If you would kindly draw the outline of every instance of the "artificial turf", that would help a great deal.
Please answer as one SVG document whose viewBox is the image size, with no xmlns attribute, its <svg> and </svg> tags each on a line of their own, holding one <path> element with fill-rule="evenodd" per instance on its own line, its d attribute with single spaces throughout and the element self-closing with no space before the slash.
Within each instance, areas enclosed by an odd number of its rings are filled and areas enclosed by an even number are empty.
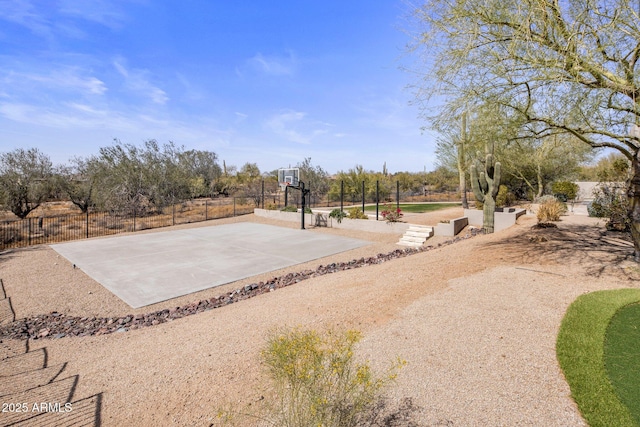
<svg viewBox="0 0 640 427">
<path fill-rule="evenodd" d="M 622 402 L 629 410 L 636 423 L 640 426 L 640 303 L 635 303 L 622 308 L 613 316 L 607 328 L 604 346 L 604 362 L 607 373 L 616 393 Z"/>
<path fill-rule="evenodd" d="M 460 203 L 422 203 L 418 204 L 400 204 L 399 206 L 402 212 L 413 213 L 422 213 L 434 211 L 447 208 L 460 206 Z M 375 205 L 364 206 L 366 211 L 375 211 Z M 393 209 L 397 208 L 395 203 L 388 203 L 386 205 Z M 381 212 L 384 208 L 385 204 L 379 204 L 379 209 Z"/>
<path fill-rule="evenodd" d="M 622 401 L 610 379 L 605 368 L 604 355 L 605 338 L 609 324 L 618 311 L 631 304 L 640 302 L 640 289 L 633 288 L 592 292 L 581 296 L 570 305 L 562 321 L 556 344 L 557 357 L 571 390 L 571 394 L 585 419 L 591 427 L 640 427 L 627 404 Z M 637 406 L 637 400 L 633 405 Z"/>
</svg>

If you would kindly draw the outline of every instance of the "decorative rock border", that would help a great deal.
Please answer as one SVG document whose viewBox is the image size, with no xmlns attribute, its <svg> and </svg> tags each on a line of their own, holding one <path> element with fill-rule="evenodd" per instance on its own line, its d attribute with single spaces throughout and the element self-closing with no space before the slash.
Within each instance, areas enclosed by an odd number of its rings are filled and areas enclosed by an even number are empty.
<svg viewBox="0 0 640 427">
<path fill-rule="evenodd" d="M 0 338 L 24 339 L 61 338 L 71 336 L 94 336 L 128 331 L 156 325 L 237 302 L 281 288 L 286 287 L 307 279 L 333 273 L 382 263 L 455 243 L 475 236 L 480 233 L 481 229 L 473 229 L 463 237 L 458 237 L 435 246 L 399 249 L 371 257 L 319 266 L 314 270 L 307 270 L 276 277 L 264 282 L 250 284 L 226 294 L 188 304 L 184 306 L 161 310 L 146 314 L 130 315 L 119 317 L 87 317 L 67 316 L 57 312 L 25 318 L 0 327 Z"/>
</svg>

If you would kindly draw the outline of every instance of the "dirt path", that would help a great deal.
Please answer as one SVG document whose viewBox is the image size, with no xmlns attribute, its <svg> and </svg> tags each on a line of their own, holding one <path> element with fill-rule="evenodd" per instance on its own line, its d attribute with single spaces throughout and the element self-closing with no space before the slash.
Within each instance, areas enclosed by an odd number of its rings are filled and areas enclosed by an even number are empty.
<svg viewBox="0 0 640 427">
<path fill-rule="evenodd" d="M 377 367 L 383 367 L 397 355 L 408 361 L 391 393 L 393 403 L 411 398 L 411 415 L 418 425 L 521 425 L 564 426 L 583 425 L 555 359 L 555 336 L 566 307 L 581 293 L 604 288 L 638 286 L 637 270 L 623 258 L 630 251 L 623 239 L 602 234 L 602 228 L 589 218 L 564 217 L 558 230 L 532 230 L 533 217 L 523 217 L 515 227 L 495 235 L 481 236 L 387 263 L 319 277 L 242 302 L 145 329 L 94 337 L 34 340 L 29 343 L 30 352 L 45 348 L 49 366 L 66 364 L 66 372 L 77 376 L 73 399 L 101 396 L 99 419 L 104 426 L 209 425 L 215 422 L 216 408 L 229 402 L 245 404 L 269 395 L 257 357 L 266 335 L 277 326 L 356 328 L 365 333 L 359 351 Z M 134 312 L 89 279 L 69 272 L 47 247 L 3 254 L 0 258 L 6 293 L 14 304 L 17 317 L 53 311 L 90 315 L 119 315 Z M 398 236 L 357 235 L 372 245 L 311 263 L 309 267 L 367 256 L 395 249 Z M 164 303 L 168 308 L 267 278 L 251 279 Z M 350 235 L 335 230 L 310 231 Z M 308 266 L 297 266 L 290 271 L 302 270 Z M 159 309 L 155 306 L 145 308 L 142 312 Z"/>
</svg>

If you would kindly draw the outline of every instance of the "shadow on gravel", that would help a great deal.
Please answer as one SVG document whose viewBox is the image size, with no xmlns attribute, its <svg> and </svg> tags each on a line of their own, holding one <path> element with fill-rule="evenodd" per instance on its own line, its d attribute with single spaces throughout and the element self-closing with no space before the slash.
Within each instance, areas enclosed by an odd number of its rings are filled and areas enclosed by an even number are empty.
<svg viewBox="0 0 640 427">
<path fill-rule="evenodd" d="M 0 344 L 0 400 L 2 404 L 0 411 L 0 427 L 25 425 L 32 426 L 101 426 L 102 393 L 80 399 L 74 400 L 77 385 L 79 381 L 79 375 L 72 375 L 62 378 L 68 365 L 66 362 L 58 365 L 49 365 L 47 348 L 29 350 L 29 340 L 1 339 Z M 0 303 L 5 302 L 10 309 L 6 312 L 11 314 L 0 319 L 0 324 L 15 321 L 13 311 L 10 305 L 10 299 L 6 296 L 2 280 L 0 278 Z"/>
<path fill-rule="evenodd" d="M 599 226 L 567 224 L 559 222 L 556 228 L 538 228 L 532 227 L 522 234 L 496 242 L 488 243 L 481 250 L 489 253 L 499 249 L 502 259 L 513 262 L 575 264 L 584 266 L 586 274 L 599 277 L 605 274 L 612 274 L 618 277 L 624 277 L 630 280 L 640 280 L 640 270 L 633 261 L 633 245 L 629 233 L 624 233 L 606 230 Z"/>
<path fill-rule="evenodd" d="M 21 248 L 13 248 L 7 249 L 0 251 L 0 264 L 1 264 L 15 257 L 18 251 L 22 252 L 26 251 L 31 252 L 37 251 L 42 249 L 42 245 L 38 245 L 29 247 Z"/>
<path fill-rule="evenodd" d="M 370 417 L 367 417 L 363 426 L 372 427 L 451 427 L 455 425 L 452 420 L 441 419 L 433 423 L 426 424 L 424 420 L 425 414 L 424 408 L 415 405 L 412 398 L 404 398 L 398 402 L 392 402 L 388 399 L 382 398 L 374 407 L 371 412 Z"/>
</svg>

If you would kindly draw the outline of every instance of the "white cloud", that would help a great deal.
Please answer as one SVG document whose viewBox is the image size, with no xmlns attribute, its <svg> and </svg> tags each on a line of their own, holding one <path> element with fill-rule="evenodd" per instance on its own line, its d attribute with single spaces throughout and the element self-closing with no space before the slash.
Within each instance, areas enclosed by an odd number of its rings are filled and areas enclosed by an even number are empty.
<svg viewBox="0 0 640 427">
<path fill-rule="evenodd" d="M 0 19 L 2 19 L 26 27 L 34 33 L 43 36 L 50 36 L 50 32 L 51 23 L 40 14 L 30 0 L 0 0 Z"/>
<path fill-rule="evenodd" d="M 289 141 L 301 144 L 310 144 L 314 138 L 327 133 L 327 129 L 323 129 L 329 124 L 313 121 L 305 120 L 307 113 L 289 110 L 273 116 L 265 122 L 266 127 L 275 133 L 285 138 Z"/>
<path fill-rule="evenodd" d="M 0 0 L 0 19 L 28 28 L 31 32 L 52 42 L 59 36 L 71 38 L 84 38 L 88 35 L 81 27 L 80 21 L 86 21 L 93 22 L 114 30 L 122 28 L 128 17 L 123 8 L 118 3 L 111 0 L 59 0 L 55 2 L 48 0 Z"/>
<path fill-rule="evenodd" d="M 246 114 L 240 112 L 236 112 L 234 113 L 236 117 L 235 124 L 238 124 L 244 122 L 249 116 Z"/>
<path fill-rule="evenodd" d="M 153 138 L 159 140 L 172 140 L 190 146 L 212 141 L 220 141 L 229 136 L 227 131 L 219 129 L 209 118 L 197 117 L 190 117 L 189 122 L 176 119 L 170 115 L 161 113 L 153 114 L 146 109 L 138 110 L 134 108 L 114 109 L 107 107 L 97 107 L 90 103 L 72 102 L 62 103 L 53 107 L 47 107 L 24 103 L 0 102 L 0 136 L 13 123 L 27 126 L 30 131 L 47 140 L 46 135 L 56 136 L 61 132 L 69 132 L 73 134 L 90 134 L 104 141 L 116 137 L 136 143 L 142 140 Z M 96 144 L 96 141 L 85 141 L 89 144 Z M 1 126 L 5 121 L 7 126 Z"/>
<path fill-rule="evenodd" d="M 113 62 L 114 67 L 125 80 L 125 86 L 132 91 L 150 99 L 155 103 L 160 104 L 165 104 L 169 99 L 169 98 L 165 91 L 154 85 L 149 81 L 149 73 L 147 70 L 135 69 L 129 69 L 126 67 L 125 60 L 121 58 L 117 58 Z"/>
<path fill-rule="evenodd" d="M 127 18 L 127 16 L 116 2 L 107 0 L 59 0 L 59 11 L 62 14 L 97 23 L 112 29 L 120 29 Z"/>
<path fill-rule="evenodd" d="M 105 83 L 101 80 L 93 76 L 88 75 L 81 69 L 74 67 L 53 69 L 48 73 L 27 73 L 19 71 L 9 71 L 1 78 L 4 84 L 10 91 L 14 95 L 20 93 L 24 95 L 54 92 L 67 92 L 75 95 L 79 94 L 84 96 L 95 95 L 103 95 L 107 90 Z"/>
<path fill-rule="evenodd" d="M 294 74 L 297 68 L 297 61 L 291 50 L 287 56 L 265 56 L 260 53 L 258 53 L 248 61 L 250 65 L 262 72 L 269 75 L 280 76 L 289 76 Z"/>
<path fill-rule="evenodd" d="M 0 103 L 0 115 L 12 121 L 27 124 L 31 126 L 41 126 L 56 129 L 89 129 L 110 127 L 115 130 L 127 130 L 134 129 L 135 124 L 132 119 L 127 116 L 105 110 L 101 110 L 85 104 L 71 103 L 61 105 L 51 108 L 21 103 Z"/>
</svg>

